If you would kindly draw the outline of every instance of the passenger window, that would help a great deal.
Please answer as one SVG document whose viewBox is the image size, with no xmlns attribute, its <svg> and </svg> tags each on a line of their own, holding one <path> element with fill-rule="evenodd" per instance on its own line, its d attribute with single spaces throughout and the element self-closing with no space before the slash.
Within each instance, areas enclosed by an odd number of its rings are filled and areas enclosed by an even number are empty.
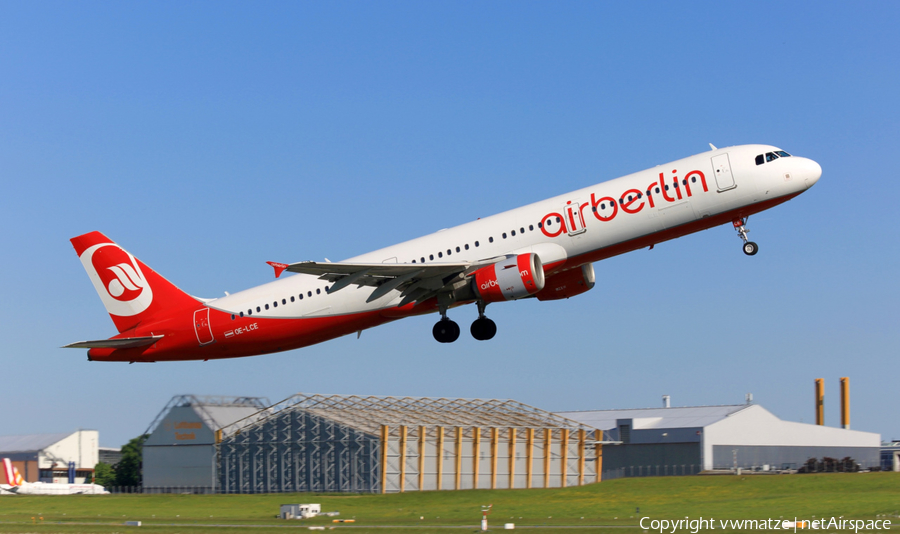
<svg viewBox="0 0 900 534">
<path fill-rule="evenodd" d="M 274 301 L 273 304 L 274 307 L 277 307 L 278 306 L 278 302 L 276 301 Z"/>
<path fill-rule="evenodd" d="M 524 234 L 525 231 L 523 227 L 520 227 L 520 233 Z"/>
<path fill-rule="evenodd" d="M 286 299 L 282 299 L 282 304 L 285 305 L 286 303 Z"/>
<path fill-rule="evenodd" d="M 756 165 L 760 165 L 764 163 L 764 155 L 762 154 L 756 156 L 755 161 Z"/>
<path fill-rule="evenodd" d="M 766 158 L 766 162 L 769 162 L 773 161 L 779 157 L 775 154 L 771 152 L 765 154 Z"/>
<path fill-rule="evenodd" d="M 252 316 L 252 309 L 248 309 L 248 316 Z"/>
<path fill-rule="evenodd" d="M 434 260 L 434 255 L 432 254 L 430 255 L 429 256 L 429 260 L 432 261 Z"/>
<path fill-rule="evenodd" d="M 692 178 L 692 183 L 696 183 L 696 176 L 695 176 L 693 177 Z"/>
<path fill-rule="evenodd" d="M 538 226 L 539 229 L 543 227 L 542 222 L 539 222 L 537 226 Z"/>
<path fill-rule="evenodd" d="M 439 258 L 442 258 L 443 255 L 442 252 L 439 252 L 438 255 Z"/>
<path fill-rule="evenodd" d="M 316 294 L 319 295 L 317 294 L 321 294 L 321 289 L 319 288 L 316 289 Z"/>
<path fill-rule="evenodd" d="M 461 250 L 460 247 L 457 246 L 456 249 L 455 249 L 458 254 Z"/>
<path fill-rule="evenodd" d="M 558 217 L 556 217 L 556 222 L 559 223 L 561 222 L 561 219 Z"/>
<path fill-rule="evenodd" d="M 449 257 L 452 253 L 452 250 L 450 249 L 447 250 L 447 254 Z"/>
<path fill-rule="evenodd" d="M 425 258 L 423 257 L 420 258 L 421 263 L 425 263 Z"/>
<path fill-rule="evenodd" d="M 237 317 L 233 314 L 231 314 L 231 319 L 232 321 L 236 319 L 234 318 Z"/>
<path fill-rule="evenodd" d="M 511 233 L 512 236 L 515 236 L 516 235 L 516 231 L 514 230 L 512 230 Z"/>
<path fill-rule="evenodd" d="M 292 301 L 290 302 L 295 302 L 295 297 L 293 296 L 291 296 L 290 300 Z"/>
<path fill-rule="evenodd" d="M 414 260 L 413 258 L 412 263 L 415 264 L 416 262 L 415 258 Z"/>
<path fill-rule="evenodd" d="M 505 239 L 507 238 L 507 234 L 505 233 L 506 232 L 502 233 L 502 238 Z"/>
<path fill-rule="evenodd" d="M 479 241 L 475 241 L 475 246 L 478 247 L 480 246 Z"/>
<path fill-rule="evenodd" d="M 239 313 L 240 317 L 244 317 L 244 313 L 242 312 Z"/>
<path fill-rule="evenodd" d="M 492 243 L 493 243 L 494 240 L 493 237 L 489 237 L 489 242 Z"/>
<path fill-rule="evenodd" d="M 302 300 L 303 300 L 304 296 L 302 293 L 300 294 L 299 295 L 299 299 Z"/>
<path fill-rule="evenodd" d="M 465 250 L 469 250 L 469 245 L 467 244 L 464 245 Z"/>
<path fill-rule="evenodd" d="M 529 225 L 529 231 L 533 231 L 534 230 L 534 226 L 533 225 Z"/>
<path fill-rule="evenodd" d="M 257 306 L 256 309 L 256 310 L 258 314 L 261 310 L 259 306 Z"/>
<path fill-rule="evenodd" d="M 310 291 L 308 291 L 307 296 L 310 297 L 312 296 L 312 292 Z"/>
<path fill-rule="evenodd" d="M 267 304 L 265 304 L 265 309 L 268 310 L 269 310 L 269 305 Z"/>
<path fill-rule="evenodd" d="M 661 188 L 657 187 L 656 186 L 655 191 L 658 195 L 660 193 L 660 189 Z"/>
</svg>

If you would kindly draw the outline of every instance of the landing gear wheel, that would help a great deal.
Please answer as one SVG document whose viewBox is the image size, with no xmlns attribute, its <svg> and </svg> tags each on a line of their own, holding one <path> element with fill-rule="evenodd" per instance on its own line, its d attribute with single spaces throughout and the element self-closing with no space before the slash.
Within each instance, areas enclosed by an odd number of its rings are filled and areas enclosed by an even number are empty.
<svg viewBox="0 0 900 534">
<path fill-rule="evenodd" d="M 436 323 L 433 328 L 433 336 L 438 342 L 445 343 L 451 343 L 457 340 L 460 334 L 460 329 L 457 323 L 449 319 L 444 318 Z"/>
<path fill-rule="evenodd" d="M 759 246 L 754 242 L 749 241 L 743 244 L 743 250 L 746 255 L 751 256 L 755 255 L 758 252 Z"/>
<path fill-rule="evenodd" d="M 497 331 L 497 328 L 495 322 L 485 317 L 474 320 L 471 326 L 470 331 L 474 339 L 481 341 L 488 340 L 494 337 Z"/>
</svg>

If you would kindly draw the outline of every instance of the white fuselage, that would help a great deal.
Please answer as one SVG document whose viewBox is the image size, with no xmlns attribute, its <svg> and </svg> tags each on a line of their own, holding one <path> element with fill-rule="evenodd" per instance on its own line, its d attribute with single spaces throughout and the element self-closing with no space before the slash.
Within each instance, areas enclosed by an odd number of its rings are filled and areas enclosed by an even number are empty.
<svg viewBox="0 0 900 534">
<path fill-rule="evenodd" d="M 571 192 L 345 260 L 349 263 L 427 263 L 474 261 L 506 255 L 533 252 L 539 255 L 547 270 L 575 268 L 579 265 L 673 238 L 730 221 L 720 219 L 724 215 L 757 212 L 787 200 L 811 187 L 821 175 L 821 168 L 814 161 L 800 157 L 783 157 L 761 165 L 755 163 L 755 157 L 780 149 L 766 145 L 744 145 L 713 150 Z M 329 294 L 324 290 L 330 283 L 302 273 L 207 302 L 208 307 L 232 314 L 252 312 L 254 318 L 290 318 L 323 317 L 357 313 L 395 307 L 401 298 L 397 290 L 371 302 L 365 302 L 373 290 L 354 286 Z M 562 233 L 557 217 L 570 221 Z M 277 307 L 269 305 L 283 299 L 286 303 Z M 700 175 L 706 180 L 706 191 L 701 183 Z M 620 203 L 612 208 L 612 199 Z"/>
</svg>

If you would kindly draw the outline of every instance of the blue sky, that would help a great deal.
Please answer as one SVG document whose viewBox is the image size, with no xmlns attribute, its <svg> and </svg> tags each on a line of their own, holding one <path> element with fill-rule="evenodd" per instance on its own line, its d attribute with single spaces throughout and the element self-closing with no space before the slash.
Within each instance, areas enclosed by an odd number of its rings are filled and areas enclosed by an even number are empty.
<svg viewBox="0 0 900 534">
<path fill-rule="evenodd" d="M 900 136 L 899 4 L 892 2 L 695 3 L 371 2 L 0 2 L 0 194 L 3 367 L 7 395 L 3 435 L 98 428 L 104 446 L 118 446 L 142 432 L 173 394 L 265 395 L 275 402 L 296 392 L 513 398 L 551 411 L 659 406 L 664 393 L 677 405 L 737 404 L 751 391 L 757 402 L 786 420 L 813 422 L 813 379 L 826 378 L 826 424 L 839 425 L 838 378 L 851 377 L 852 427 L 900 439 L 900 421 L 893 414 L 900 344 L 898 318 L 897 152 Z M 269 281 L 273 273 L 264 261 L 338 260 L 706 150 L 710 141 L 718 146 L 764 142 L 819 161 L 825 172 L 815 188 L 787 204 L 751 218 L 749 227 L 761 253 L 747 259 L 731 227 L 722 227 L 599 263 L 595 290 L 567 301 L 492 304 L 487 310 L 500 329 L 493 341 L 437 344 L 430 335 L 435 316 L 414 318 L 298 351 L 227 361 L 135 365 L 87 363 L 84 352 L 57 348 L 71 341 L 109 337 L 116 332 L 67 239 L 99 229 L 189 293 L 211 298 Z M 466 329 L 477 313 L 469 306 L 451 314 Z"/>
</svg>

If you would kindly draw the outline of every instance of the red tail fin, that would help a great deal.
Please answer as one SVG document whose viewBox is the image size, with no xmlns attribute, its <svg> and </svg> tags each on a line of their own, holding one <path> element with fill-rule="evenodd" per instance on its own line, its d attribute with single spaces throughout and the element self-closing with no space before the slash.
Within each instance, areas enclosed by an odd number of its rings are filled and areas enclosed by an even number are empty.
<svg viewBox="0 0 900 534">
<path fill-rule="evenodd" d="M 197 305 L 198 301 L 181 290 L 101 233 L 95 231 L 71 239 L 72 244 L 103 303 L 120 333 L 131 329 L 143 322 L 149 322 L 162 316 L 167 311 L 178 308 Z"/>
<path fill-rule="evenodd" d="M 9 458 L 4 458 L 3 460 L 5 479 L 6 477 L 6 483 L 11 486 L 15 486 L 19 485 L 17 479 L 17 470 L 13 467 Z"/>
</svg>

